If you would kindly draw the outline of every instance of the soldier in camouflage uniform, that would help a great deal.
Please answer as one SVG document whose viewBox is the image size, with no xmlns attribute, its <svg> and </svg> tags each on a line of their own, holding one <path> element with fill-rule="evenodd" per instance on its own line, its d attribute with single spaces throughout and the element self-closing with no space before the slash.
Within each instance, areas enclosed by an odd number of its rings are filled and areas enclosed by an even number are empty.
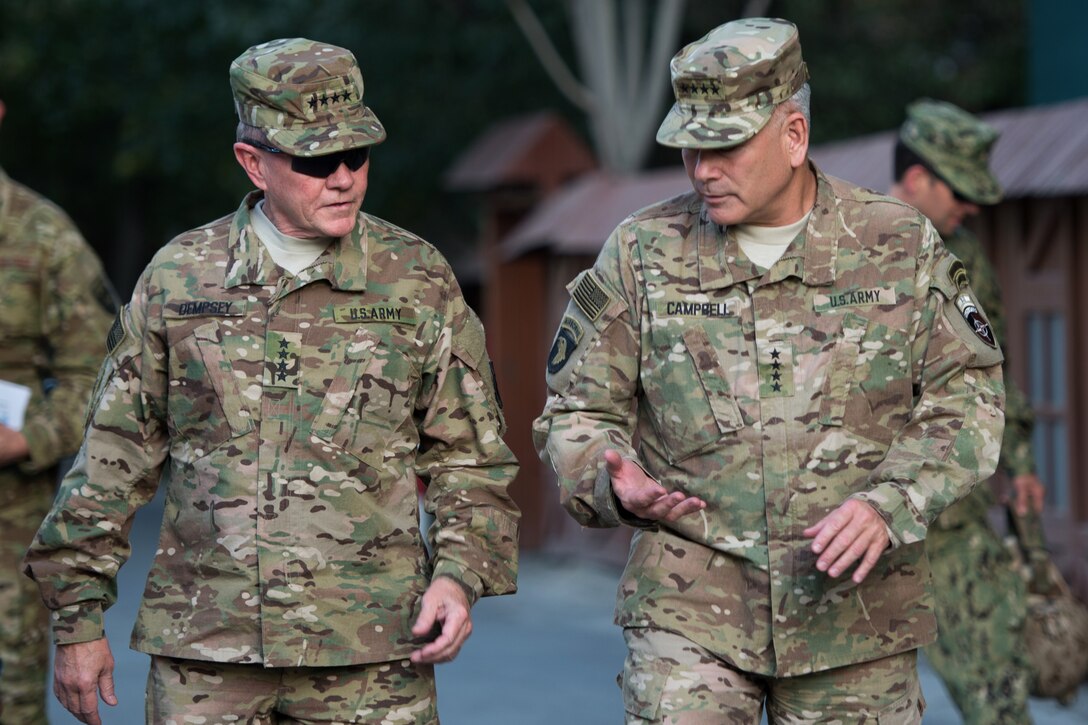
<svg viewBox="0 0 1088 725">
<path fill-rule="evenodd" d="M 518 511 L 506 491 L 518 465 L 501 437 L 504 427 L 480 323 L 463 298 L 449 265 L 432 245 L 389 223 L 360 211 L 367 184 L 368 151 L 387 134 L 363 100 L 363 79 L 351 52 L 301 38 L 255 45 L 234 61 L 229 75 L 240 120 L 235 156 L 257 188 L 234 213 L 177 237 L 156 254 L 109 334 L 108 352 L 92 402 L 85 443 L 25 561 L 53 615 L 58 699 L 86 722 L 99 723 L 96 695 L 113 704 L 112 661 L 102 627 L 102 611 L 115 600 L 114 577 L 127 555 L 127 535 L 135 510 L 165 485 L 165 510 L 158 548 L 131 640 L 134 648 L 152 656 L 147 703 L 147 722 L 437 722 L 433 663 L 452 660 L 471 630 L 470 607 L 478 597 L 516 590 Z M 429 559 L 418 523 L 416 475 L 427 483 L 425 507 L 436 514 Z"/>
<path fill-rule="evenodd" d="M 609 236 L 593 268 L 577 276 L 547 364 L 550 397 L 534 431 L 539 451 L 557 470 L 564 505 L 583 525 L 637 527 L 618 595 L 616 621 L 624 629 L 629 652 L 621 680 L 627 723 L 758 723 L 765 705 L 771 723 L 918 723 L 925 708 L 917 677 L 916 650 L 937 636 L 924 542 L 931 521 L 997 465 L 1003 414 L 1000 351 L 954 258 L 925 218 L 905 204 L 826 176 L 808 161 L 808 84 L 796 28 L 785 20 L 747 19 L 725 24 L 675 55 L 671 65 L 676 104 L 657 133 L 660 144 L 680 148 L 695 191 L 633 213 Z"/>
<path fill-rule="evenodd" d="M 988 523 L 987 512 L 996 501 L 990 485 L 980 485 L 967 497 L 940 515 L 926 540 L 934 578 L 939 636 L 937 641 L 925 653 L 943 680 L 967 724 L 1028 723 L 1028 667 L 1020 637 L 1026 610 L 1024 584 L 1012 568 L 1008 552 Z M 916 207 L 931 220 L 947 246 L 964 264 L 965 271 L 998 339 L 1004 339 L 1003 309 L 997 279 L 977 238 L 961 224 L 964 218 L 978 213 L 980 205 L 996 204 L 1002 197 L 1001 187 L 989 168 L 990 153 L 998 132 L 953 104 L 924 99 L 910 105 L 895 150 L 895 181 L 890 194 Z M 1005 431 L 1002 440 L 1000 464 L 1014 483 L 1017 511 L 1042 510 L 1043 487 L 1036 475 L 1030 440 L 1033 423 L 1032 411 L 1020 389 L 1008 378 Z"/>
<path fill-rule="evenodd" d="M 0 305 L 5 310 L 0 322 L 0 380 L 31 388 L 31 396 L 21 431 L 0 423 L 0 660 L 4 667 L 0 682 L 0 723 L 44 724 L 48 645 L 48 620 L 33 583 L 22 575 L 20 562 L 54 497 L 58 461 L 74 453 L 81 439 L 83 415 L 102 356 L 104 336 L 117 307 L 99 260 L 65 213 L 53 204 L 0 172 Z M 0 120 L 5 113 L 0 102 Z"/>
</svg>

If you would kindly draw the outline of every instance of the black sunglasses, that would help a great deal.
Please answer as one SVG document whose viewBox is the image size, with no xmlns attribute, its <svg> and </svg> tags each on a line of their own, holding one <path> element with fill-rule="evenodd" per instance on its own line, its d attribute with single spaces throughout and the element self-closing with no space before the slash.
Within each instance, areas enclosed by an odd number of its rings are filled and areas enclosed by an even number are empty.
<svg viewBox="0 0 1088 725">
<path fill-rule="evenodd" d="M 353 172 L 359 170 L 367 161 L 369 157 L 369 146 L 364 146 L 320 156 L 307 157 L 290 155 L 292 171 L 314 178 L 326 178 L 337 171 L 342 162 Z M 272 153 L 283 154 L 283 150 L 252 140 L 246 140 L 245 143 L 259 149 Z"/>
</svg>

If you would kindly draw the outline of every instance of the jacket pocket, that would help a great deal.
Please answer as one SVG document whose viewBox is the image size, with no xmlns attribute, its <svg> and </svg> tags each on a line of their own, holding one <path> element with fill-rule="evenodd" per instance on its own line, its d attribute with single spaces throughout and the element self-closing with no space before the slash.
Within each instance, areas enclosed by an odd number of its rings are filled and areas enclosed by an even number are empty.
<svg viewBox="0 0 1088 725">
<path fill-rule="evenodd" d="M 171 427 L 175 433 L 188 441 L 195 459 L 203 457 L 227 440 L 250 431 L 253 426 L 249 412 L 243 402 L 234 369 L 224 349 L 222 333 L 218 323 L 213 320 L 193 328 L 190 334 L 171 344 L 171 377 L 168 398 L 168 410 Z"/>
<path fill-rule="evenodd" d="M 646 401 L 653 414 L 654 426 L 667 451 L 668 461 L 675 464 L 711 445 L 727 433 L 743 428 L 743 418 L 716 351 L 702 327 L 687 327 L 680 337 L 670 336 L 655 346 L 650 362 L 643 368 L 643 385 Z"/>
<path fill-rule="evenodd" d="M 620 682 L 625 713 L 639 719 L 634 721 L 657 722 L 660 711 L 662 698 L 673 667 L 664 659 L 654 658 L 641 651 L 636 651 L 629 648 Z M 629 716 L 628 722 L 633 722 Z"/>
<path fill-rule="evenodd" d="M 864 371 L 861 345 L 868 323 L 866 319 L 852 313 L 847 313 L 843 319 L 841 335 L 833 350 L 828 373 L 823 390 L 820 411 L 820 423 L 829 426 L 843 426 L 847 405 Z"/>
<path fill-rule="evenodd" d="M 411 414 L 414 390 L 419 378 L 404 355 L 383 342 L 383 337 L 374 330 L 359 326 L 345 349 L 343 360 L 325 391 L 324 402 L 312 428 L 314 435 L 325 442 L 331 443 L 374 469 L 380 468 L 401 424 Z"/>
</svg>

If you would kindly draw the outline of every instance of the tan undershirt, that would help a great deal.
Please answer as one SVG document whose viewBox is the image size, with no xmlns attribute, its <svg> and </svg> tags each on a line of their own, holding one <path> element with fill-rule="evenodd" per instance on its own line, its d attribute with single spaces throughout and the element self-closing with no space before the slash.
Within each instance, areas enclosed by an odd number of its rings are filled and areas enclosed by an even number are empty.
<svg viewBox="0 0 1088 725">
<path fill-rule="evenodd" d="M 266 248 L 274 262 L 294 275 L 312 264 L 330 244 L 332 238 L 299 239 L 282 233 L 268 218 L 263 209 L 266 200 L 261 200 L 255 207 L 251 215 L 251 225 L 259 240 Z"/>
<path fill-rule="evenodd" d="M 768 269 L 783 255 L 789 245 L 805 226 L 811 215 L 811 210 L 796 222 L 785 226 L 769 227 L 743 224 L 734 226 L 733 231 L 740 248 L 749 259 L 762 269 Z"/>
</svg>

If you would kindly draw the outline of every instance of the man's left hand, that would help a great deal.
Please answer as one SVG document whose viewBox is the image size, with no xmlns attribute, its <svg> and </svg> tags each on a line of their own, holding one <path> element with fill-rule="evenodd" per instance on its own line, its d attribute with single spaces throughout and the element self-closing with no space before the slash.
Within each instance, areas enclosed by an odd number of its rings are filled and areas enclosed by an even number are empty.
<svg viewBox="0 0 1088 725">
<path fill-rule="evenodd" d="M 440 631 L 436 638 L 411 654 L 411 662 L 418 664 L 432 664 L 452 661 L 472 631 L 470 608 L 466 594 L 459 583 L 448 577 L 441 576 L 434 579 L 422 597 L 420 614 L 412 628 L 412 633 L 419 638 L 437 627 Z"/>
<path fill-rule="evenodd" d="M 1031 511 L 1037 514 L 1042 513 L 1045 496 L 1045 489 L 1038 476 L 1033 473 L 1027 473 L 1013 477 L 1012 482 L 1014 489 L 1014 508 L 1017 514 L 1022 517 L 1027 515 Z"/>
<path fill-rule="evenodd" d="M 873 507 L 860 500 L 849 499 L 814 525 L 804 530 L 803 535 L 814 539 L 811 546 L 813 552 L 820 555 L 817 561 L 817 569 L 834 577 L 838 577 L 860 559 L 852 578 L 854 582 L 860 584 L 872 569 L 890 542 L 884 520 Z"/>
<path fill-rule="evenodd" d="M 6 466 L 21 462 L 29 457 L 29 448 L 25 437 L 22 433 L 0 423 L 0 466 Z"/>
</svg>

